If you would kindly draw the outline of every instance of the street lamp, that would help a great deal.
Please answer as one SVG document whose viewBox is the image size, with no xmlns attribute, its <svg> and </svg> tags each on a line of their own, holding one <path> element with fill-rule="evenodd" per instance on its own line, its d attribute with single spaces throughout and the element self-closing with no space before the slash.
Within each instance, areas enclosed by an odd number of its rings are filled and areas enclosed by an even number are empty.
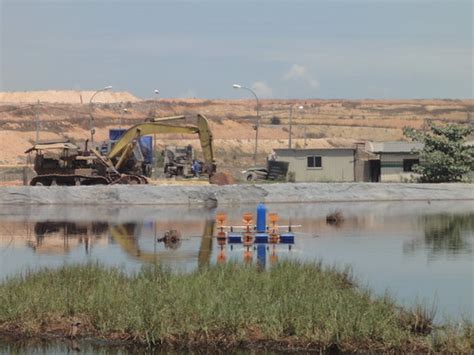
<svg viewBox="0 0 474 355">
<path fill-rule="evenodd" d="M 292 147 L 292 117 L 293 105 L 290 106 L 289 119 L 289 149 L 293 148 Z M 303 110 L 305 108 L 301 105 L 297 107 L 299 110 Z"/>
<path fill-rule="evenodd" d="M 256 109 L 257 115 L 257 121 L 255 129 L 256 130 L 255 141 L 254 161 L 254 165 L 256 166 L 257 157 L 258 139 L 259 123 L 260 119 L 259 108 L 259 100 L 255 92 L 251 89 L 247 87 L 245 87 L 239 84 L 233 84 L 233 88 L 236 89 L 243 89 L 251 92 L 255 98 L 257 103 Z"/>
<path fill-rule="evenodd" d="M 152 170 L 155 174 L 153 175 L 156 176 L 157 167 L 156 150 L 156 134 L 153 135 L 152 154 Z M 158 96 L 160 93 L 158 89 L 154 89 L 154 94 Z"/>
<path fill-rule="evenodd" d="M 92 113 L 92 108 L 93 110 L 92 103 L 93 99 L 98 93 L 112 89 L 112 86 L 107 86 L 94 92 L 89 101 L 89 126 L 91 138 L 90 137 L 91 144 L 92 146 L 94 139 L 93 141 L 95 131 L 95 127 L 94 129 L 93 124 L 94 119 Z"/>
</svg>

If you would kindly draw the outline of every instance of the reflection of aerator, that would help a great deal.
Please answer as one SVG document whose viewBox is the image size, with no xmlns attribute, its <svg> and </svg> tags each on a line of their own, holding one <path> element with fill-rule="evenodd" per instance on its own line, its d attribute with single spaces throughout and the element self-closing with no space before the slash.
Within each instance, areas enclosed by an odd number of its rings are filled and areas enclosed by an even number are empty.
<svg viewBox="0 0 474 355">
<path fill-rule="evenodd" d="M 225 252 L 225 246 L 227 243 L 232 251 L 235 244 L 243 245 L 244 249 L 244 253 L 243 258 L 245 262 L 253 262 L 253 252 L 256 251 L 258 264 L 265 266 L 266 262 L 266 254 L 271 248 L 270 261 L 274 262 L 278 260 L 276 249 L 276 245 L 281 244 L 287 244 L 290 251 L 295 241 L 295 235 L 291 228 L 300 227 L 300 225 L 295 226 L 290 224 L 286 226 L 278 225 L 279 216 L 275 213 L 268 213 L 269 224 L 267 226 L 267 210 L 265 204 L 261 203 L 257 206 L 256 224 L 253 223 L 254 217 L 252 213 L 244 213 L 243 218 L 243 225 L 233 226 L 224 225 L 227 219 L 226 213 L 219 213 L 216 215 L 217 225 L 217 240 L 220 250 L 216 260 L 219 262 L 225 262 L 227 258 Z M 284 232 L 280 231 L 287 230 Z"/>
</svg>

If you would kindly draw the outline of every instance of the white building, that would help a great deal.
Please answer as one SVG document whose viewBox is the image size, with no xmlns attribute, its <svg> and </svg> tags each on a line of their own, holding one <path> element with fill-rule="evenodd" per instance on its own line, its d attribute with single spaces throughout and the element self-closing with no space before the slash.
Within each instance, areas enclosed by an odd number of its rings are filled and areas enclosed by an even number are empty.
<svg viewBox="0 0 474 355">
<path fill-rule="evenodd" d="M 289 163 L 288 172 L 288 176 L 294 176 L 295 182 L 350 182 L 354 181 L 354 148 L 323 148 L 319 149 L 274 149 L 278 161 L 284 161 Z"/>
<path fill-rule="evenodd" d="M 415 142 L 400 142 L 366 142 L 365 147 L 366 151 L 374 155 L 378 156 L 378 160 L 370 160 L 370 168 L 372 179 L 372 181 L 389 182 L 399 182 L 410 178 L 414 175 L 413 171 L 413 167 L 415 164 L 419 164 L 419 155 L 415 152 L 423 149 L 423 143 Z M 375 178 L 378 176 L 378 180 Z"/>
</svg>

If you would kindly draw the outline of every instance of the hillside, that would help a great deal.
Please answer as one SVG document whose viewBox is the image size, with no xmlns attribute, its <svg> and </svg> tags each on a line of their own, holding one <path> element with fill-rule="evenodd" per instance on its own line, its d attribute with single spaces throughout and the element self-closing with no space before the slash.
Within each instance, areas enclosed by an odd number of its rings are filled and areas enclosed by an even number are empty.
<svg viewBox="0 0 474 355">
<path fill-rule="evenodd" d="M 472 123 L 472 112 L 474 100 L 335 100 L 306 99 L 302 100 L 261 100 L 261 128 L 259 138 L 259 159 L 262 163 L 273 147 L 288 147 L 288 137 L 289 107 L 293 106 L 292 133 L 294 147 L 303 147 L 306 138 L 306 147 L 350 146 L 353 142 L 361 140 L 373 140 L 386 141 L 403 139 L 403 127 L 407 126 L 423 129 L 430 121 L 440 124 L 451 122 L 465 124 Z M 94 98 L 93 115 L 97 141 L 107 139 L 108 128 L 126 127 L 144 120 L 149 117 L 161 117 L 175 115 L 186 115 L 186 123 L 194 123 L 196 113 L 203 113 L 210 119 L 215 140 L 215 150 L 220 168 L 235 172 L 252 163 L 255 135 L 255 102 L 251 100 L 166 99 L 143 101 L 128 93 L 102 92 Z M 40 123 L 40 140 L 67 137 L 81 144 L 89 135 L 89 98 L 92 92 L 81 92 L 83 103 L 81 105 L 78 93 L 73 91 L 47 91 L 26 93 L 0 93 L 0 165 L 24 164 L 25 158 L 24 152 L 35 140 L 36 114 Z M 169 143 L 183 145 L 189 143 L 199 147 L 196 137 L 177 135 L 158 136 L 157 143 L 158 149 Z M 303 110 L 297 109 L 302 104 Z"/>
<path fill-rule="evenodd" d="M 62 103 L 73 104 L 82 103 L 87 104 L 92 96 L 94 95 L 95 91 L 65 90 L 46 90 L 44 91 L 18 92 L 0 92 L 0 104 L 11 104 L 32 103 L 36 103 L 39 101 L 42 103 Z M 128 102 L 136 102 L 140 99 L 127 92 L 104 91 L 97 94 L 94 98 L 94 102 L 101 103 Z"/>
</svg>

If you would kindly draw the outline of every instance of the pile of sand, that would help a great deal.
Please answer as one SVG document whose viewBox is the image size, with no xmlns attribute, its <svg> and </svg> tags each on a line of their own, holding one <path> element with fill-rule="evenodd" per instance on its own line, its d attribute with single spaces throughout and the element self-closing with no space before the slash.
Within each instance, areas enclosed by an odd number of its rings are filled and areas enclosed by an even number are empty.
<svg viewBox="0 0 474 355">
<path fill-rule="evenodd" d="M 0 92 L 0 103 L 8 103 L 12 104 L 19 103 L 34 103 L 38 101 L 52 103 L 82 103 L 87 104 L 96 91 L 55 90 L 49 90 L 45 91 L 12 92 Z M 95 103 L 107 103 L 130 102 L 137 102 L 141 100 L 128 92 L 103 91 L 95 95 L 94 100 Z"/>
<path fill-rule="evenodd" d="M 36 136 L 36 132 L 22 132 L 4 131 L 0 131 L 0 165 L 7 164 L 5 165 L 14 164 L 24 164 L 26 157 L 25 151 L 32 146 L 35 141 Z M 47 132 L 41 132 L 40 140 L 52 140 L 60 138 L 62 137 L 55 133 Z"/>
</svg>

